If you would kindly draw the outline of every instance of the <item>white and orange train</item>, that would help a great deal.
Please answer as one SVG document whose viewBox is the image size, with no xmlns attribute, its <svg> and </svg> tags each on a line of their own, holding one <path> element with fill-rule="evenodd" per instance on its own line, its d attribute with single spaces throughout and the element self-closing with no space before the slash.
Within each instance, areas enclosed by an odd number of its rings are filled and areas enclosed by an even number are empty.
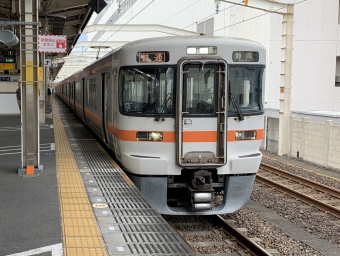
<svg viewBox="0 0 340 256">
<path fill-rule="evenodd" d="M 159 213 L 171 215 L 202 215 L 232 213 L 242 207 L 249 199 L 262 156 L 259 150 L 264 134 L 264 120 L 263 99 L 266 52 L 262 45 L 253 41 L 236 38 L 202 36 L 148 38 L 132 42 L 117 49 L 56 85 L 56 93 L 112 151 L 116 159 L 143 194 Z"/>
</svg>

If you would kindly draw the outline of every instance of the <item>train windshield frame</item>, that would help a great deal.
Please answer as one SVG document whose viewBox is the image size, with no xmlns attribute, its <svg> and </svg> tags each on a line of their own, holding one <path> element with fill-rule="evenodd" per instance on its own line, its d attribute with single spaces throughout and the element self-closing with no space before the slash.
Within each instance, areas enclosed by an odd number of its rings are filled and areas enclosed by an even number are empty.
<svg viewBox="0 0 340 256">
<path fill-rule="evenodd" d="M 163 65 L 161 66 L 143 66 L 123 67 L 120 69 L 119 80 L 119 108 L 121 113 L 125 115 L 140 116 L 155 116 L 161 114 L 164 116 L 174 116 L 174 95 L 176 67 L 173 65 Z"/>
<path fill-rule="evenodd" d="M 229 65 L 228 70 L 228 116 L 239 116 L 238 109 L 242 112 L 242 114 L 247 116 L 252 115 L 258 115 L 264 113 L 263 106 L 263 96 L 265 70 L 265 66 L 255 65 Z M 231 99 L 234 98 L 234 101 Z"/>
</svg>

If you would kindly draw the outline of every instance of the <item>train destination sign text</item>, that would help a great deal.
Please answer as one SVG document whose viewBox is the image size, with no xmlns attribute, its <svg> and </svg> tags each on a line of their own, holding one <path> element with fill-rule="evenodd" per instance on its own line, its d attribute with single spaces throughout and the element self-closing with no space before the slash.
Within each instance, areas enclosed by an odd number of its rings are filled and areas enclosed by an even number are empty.
<svg viewBox="0 0 340 256">
<path fill-rule="evenodd" d="M 137 57 L 137 62 L 168 62 L 169 60 L 169 52 L 138 52 Z"/>
<path fill-rule="evenodd" d="M 236 62 L 258 62 L 259 60 L 259 53 L 257 52 L 239 51 L 234 51 L 232 57 L 233 61 Z"/>
</svg>

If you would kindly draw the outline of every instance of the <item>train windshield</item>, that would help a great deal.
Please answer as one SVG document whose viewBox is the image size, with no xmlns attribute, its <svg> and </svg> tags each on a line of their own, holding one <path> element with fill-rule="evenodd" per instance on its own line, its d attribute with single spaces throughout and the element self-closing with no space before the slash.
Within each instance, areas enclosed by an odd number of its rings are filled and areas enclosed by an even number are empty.
<svg viewBox="0 0 340 256">
<path fill-rule="evenodd" d="M 228 83 L 228 115 L 233 116 L 239 114 L 237 108 L 245 115 L 258 114 L 258 112 L 263 112 L 263 95 L 262 91 L 264 82 L 264 72 L 265 68 L 256 66 L 234 66 L 230 65 L 228 75 L 229 80 Z"/>
<path fill-rule="evenodd" d="M 123 68 L 120 73 L 119 83 L 120 95 L 120 112 L 127 114 L 139 114 L 137 115 L 146 114 L 144 115 L 153 114 L 160 114 L 165 115 L 174 113 L 173 100 L 174 73 L 175 69 L 172 67 L 137 67 L 135 68 Z"/>
</svg>

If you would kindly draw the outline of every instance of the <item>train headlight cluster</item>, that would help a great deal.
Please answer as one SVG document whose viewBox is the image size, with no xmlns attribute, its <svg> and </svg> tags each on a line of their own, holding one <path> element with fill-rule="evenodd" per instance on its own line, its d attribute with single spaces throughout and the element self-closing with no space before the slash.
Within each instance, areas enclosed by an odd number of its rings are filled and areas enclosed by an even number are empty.
<svg viewBox="0 0 340 256">
<path fill-rule="evenodd" d="M 187 54 L 190 55 L 208 55 L 217 54 L 217 47 L 213 46 L 203 46 L 199 47 L 192 46 L 188 47 L 187 48 Z"/>
<path fill-rule="evenodd" d="M 163 139 L 163 133 L 161 132 L 137 132 L 137 140 L 154 141 L 162 141 Z"/>
<path fill-rule="evenodd" d="M 256 135 L 257 135 L 256 131 L 239 131 L 235 132 L 235 140 L 254 140 L 256 139 Z"/>
</svg>

